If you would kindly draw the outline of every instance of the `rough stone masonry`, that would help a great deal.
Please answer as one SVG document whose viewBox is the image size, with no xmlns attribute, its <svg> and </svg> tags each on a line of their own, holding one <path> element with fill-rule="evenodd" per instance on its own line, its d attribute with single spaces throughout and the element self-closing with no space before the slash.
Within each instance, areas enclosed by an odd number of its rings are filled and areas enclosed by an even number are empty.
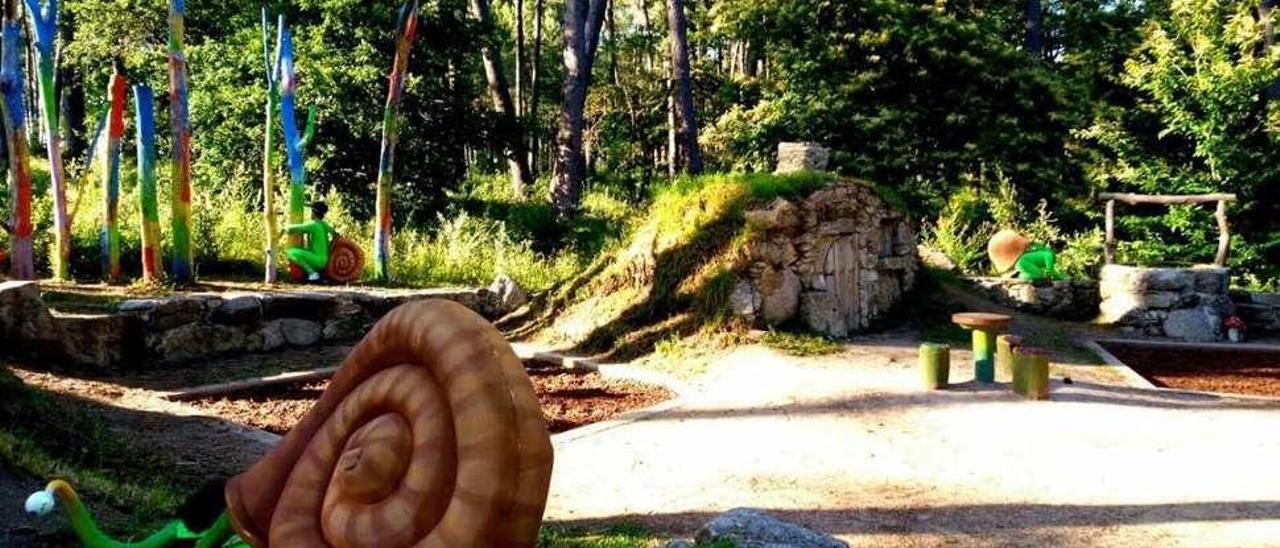
<svg viewBox="0 0 1280 548">
<path fill-rule="evenodd" d="M 746 219 L 751 240 L 747 247 L 747 265 L 730 300 L 735 313 L 761 325 L 778 326 L 795 320 L 813 330 L 839 338 L 864 329 L 885 315 L 914 284 L 918 266 L 915 236 L 906 218 L 888 206 L 869 185 L 857 182 L 839 182 L 796 201 L 778 198 L 764 208 L 747 211 Z"/>
</svg>

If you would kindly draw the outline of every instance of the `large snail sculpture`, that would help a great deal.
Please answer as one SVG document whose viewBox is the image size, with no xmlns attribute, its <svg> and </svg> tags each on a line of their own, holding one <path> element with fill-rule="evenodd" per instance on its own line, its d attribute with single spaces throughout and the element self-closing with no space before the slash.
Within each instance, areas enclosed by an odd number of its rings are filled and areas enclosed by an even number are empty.
<svg viewBox="0 0 1280 548">
<path fill-rule="evenodd" d="M 315 406 L 264 458 L 221 488 L 226 508 L 214 519 L 182 518 L 137 544 L 118 543 L 100 532 L 68 484 L 58 481 L 27 499 L 28 512 L 45 513 L 61 501 L 85 546 L 164 546 L 180 538 L 199 546 L 310 547 L 533 547 L 546 501 L 553 459 L 549 434 L 529 378 L 509 345 L 492 325 L 469 309 L 452 302 L 433 300 L 405 304 L 384 317 L 348 356 Z"/>
</svg>

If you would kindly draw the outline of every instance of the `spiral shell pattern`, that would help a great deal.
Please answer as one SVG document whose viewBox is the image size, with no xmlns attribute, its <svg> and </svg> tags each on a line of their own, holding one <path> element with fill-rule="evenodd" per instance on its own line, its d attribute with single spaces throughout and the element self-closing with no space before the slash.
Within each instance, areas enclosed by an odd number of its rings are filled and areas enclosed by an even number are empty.
<svg viewBox="0 0 1280 548">
<path fill-rule="evenodd" d="M 265 458 L 227 484 L 226 497 L 233 525 L 242 538 L 256 547 L 528 547 L 535 543 L 546 500 L 553 458 L 549 434 L 531 383 L 519 359 L 494 327 L 469 309 L 450 301 L 428 300 L 403 305 L 385 316 L 350 354 L 312 410 Z"/>
<path fill-rule="evenodd" d="M 362 250 L 351 241 L 339 236 L 334 238 L 330 248 L 330 257 L 324 273 L 325 278 L 336 283 L 349 283 L 357 281 L 360 277 L 363 269 L 365 260 Z"/>
</svg>

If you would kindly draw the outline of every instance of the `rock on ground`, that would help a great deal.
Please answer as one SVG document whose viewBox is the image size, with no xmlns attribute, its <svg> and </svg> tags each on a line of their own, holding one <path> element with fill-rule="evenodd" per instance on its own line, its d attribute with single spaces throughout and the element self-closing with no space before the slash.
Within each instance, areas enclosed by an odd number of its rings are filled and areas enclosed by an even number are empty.
<svg viewBox="0 0 1280 548">
<path fill-rule="evenodd" d="M 762 511 L 748 508 L 737 508 L 716 517 L 703 526 L 697 533 L 697 543 L 708 544 L 726 540 L 731 541 L 736 548 L 847 548 L 848 544 L 829 536 L 774 517 Z"/>
</svg>

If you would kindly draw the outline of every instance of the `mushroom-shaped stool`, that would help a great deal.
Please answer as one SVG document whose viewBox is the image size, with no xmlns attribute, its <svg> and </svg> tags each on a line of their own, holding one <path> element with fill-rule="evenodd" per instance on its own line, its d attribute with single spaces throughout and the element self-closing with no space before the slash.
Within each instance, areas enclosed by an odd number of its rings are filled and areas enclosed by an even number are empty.
<svg viewBox="0 0 1280 548">
<path fill-rule="evenodd" d="M 995 383 L 995 356 L 996 336 L 1006 331 L 1012 320 L 1010 316 L 1002 314 L 977 312 L 955 313 L 952 318 L 953 323 L 972 331 L 973 353 L 976 381 L 983 383 Z"/>
</svg>

